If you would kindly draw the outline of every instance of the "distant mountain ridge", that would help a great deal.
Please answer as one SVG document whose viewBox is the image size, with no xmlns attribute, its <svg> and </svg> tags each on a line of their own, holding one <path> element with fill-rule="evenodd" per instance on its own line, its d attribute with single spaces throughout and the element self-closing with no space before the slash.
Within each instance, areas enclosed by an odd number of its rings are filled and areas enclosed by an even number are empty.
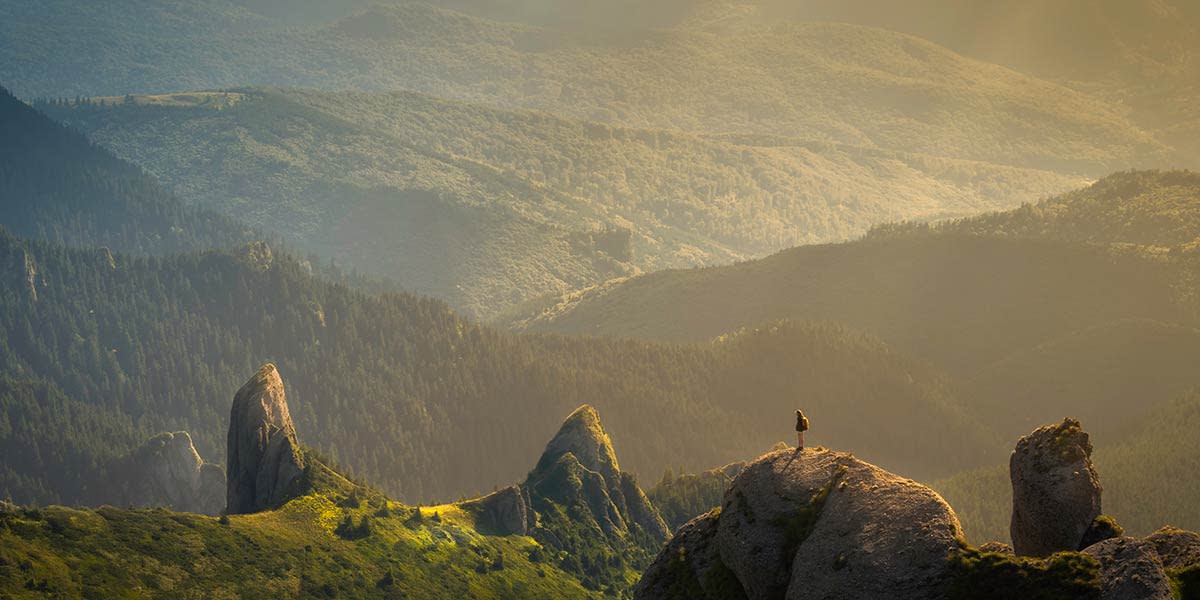
<svg viewBox="0 0 1200 600">
<path fill-rule="evenodd" d="M 433 6 L 408 3 L 376 5 L 336 20 L 294 29 L 269 22 L 246 32 L 244 10 L 215 1 L 189 6 L 186 11 L 174 3 L 148 10 L 131 2 L 122 9 L 77 11 L 72 0 L 58 0 L 42 10 L 58 18 L 45 20 L 16 9 L 1 68 L 14 74 L 8 84 L 24 96 L 116 95 L 224 88 L 252 84 L 364 90 L 408 89 L 503 107 L 541 109 L 572 117 L 644 128 L 666 128 L 693 132 L 773 134 L 1091 175 L 1122 168 L 1154 166 L 1172 160 L 1172 150 L 1132 124 L 1117 105 L 1003 68 L 964 58 L 933 44 L 905 34 L 845 24 L 782 22 L 748 32 L 711 32 L 690 28 L 652 30 L 633 35 L 589 34 L 492 21 Z M 126 27 L 125 22 L 170 20 L 181 10 L 199 24 L 196 35 L 155 37 L 152 27 Z M 85 27 L 98 39 L 114 39 L 102 52 L 89 52 L 89 38 L 64 34 L 80 13 L 91 16 Z M 156 59 L 135 72 L 122 67 L 148 55 Z"/>
<path fill-rule="evenodd" d="M 847 239 L 882 221 L 945 218 L 1004 208 L 1081 184 L 1080 178 L 1049 172 L 833 144 L 751 136 L 709 137 L 659 130 L 631 129 L 525 111 L 500 110 L 409 93 L 372 94 L 268 89 L 42 103 L 36 106 L 156 174 L 181 197 L 279 234 L 301 248 L 370 274 L 396 280 L 408 290 L 435 295 L 474 316 L 491 317 L 508 305 L 634 273 L 673 267 L 720 264 L 766 254 L 795 244 Z"/>
</svg>

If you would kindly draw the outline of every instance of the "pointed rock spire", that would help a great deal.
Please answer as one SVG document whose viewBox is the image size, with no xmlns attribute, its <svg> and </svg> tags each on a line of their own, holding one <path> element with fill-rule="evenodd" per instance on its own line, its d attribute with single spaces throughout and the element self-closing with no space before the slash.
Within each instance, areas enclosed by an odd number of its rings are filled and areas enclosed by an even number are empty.
<svg viewBox="0 0 1200 600">
<path fill-rule="evenodd" d="M 227 512 L 235 514 L 256 512 L 278 506 L 295 495 L 301 483 L 304 467 L 295 430 L 286 402 L 283 383 L 274 364 L 266 364 L 239 389 L 234 398 L 228 435 L 227 490 Z"/>
<path fill-rule="evenodd" d="M 630 474 L 621 472 L 611 441 L 601 424 L 598 412 L 591 405 L 583 405 L 568 416 L 558 432 L 547 445 L 537 465 L 526 481 L 526 486 L 535 493 L 561 504 L 585 507 L 605 533 L 612 536 L 624 536 L 635 523 L 658 542 L 669 537 L 669 530 L 657 509 L 653 506 Z"/>
<path fill-rule="evenodd" d="M 619 482 L 620 469 L 610 438 L 604 430 L 597 411 L 591 405 L 583 405 L 568 416 L 553 439 L 548 444 L 535 470 L 541 470 L 554 464 L 567 453 L 573 454 L 582 466 L 603 476 L 610 482 Z"/>
</svg>

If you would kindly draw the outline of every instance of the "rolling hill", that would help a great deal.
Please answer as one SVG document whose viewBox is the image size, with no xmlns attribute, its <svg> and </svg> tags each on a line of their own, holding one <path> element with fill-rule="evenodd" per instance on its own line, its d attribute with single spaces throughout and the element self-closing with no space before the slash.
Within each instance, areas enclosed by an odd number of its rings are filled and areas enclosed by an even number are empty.
<svg viewBox="0 0 1200 600">
<path fill-rule="evenodd" d="M 654 29 L 630 34 L 573 32 L 493 21 L 429 5 L 405 3 L 380 4 L 328 22 L 292 27 L 223 2 L 146 4 L 132 0 L 79 11 L 77 0 L 57 0 L 36 11 L 9 4 L 0 72 L 9 73 L 6 84 L 23 96 L 117 95 L 225 88 L 249 84 L 368 90 L 407 89 L 502 107 L 540 109 L 576 118 L 643 128 L 661 128 L 709 134 L 739 133 L 822 141 L 1092 175 L 1135 166 L 1159 166 L 1172 160 L 1172 150 L 1130 122 L 1114 104 L 997 66 L 965 58 L 919 38 L 880 29 L 836 23 L 780 23 L 751 30 L 715 33 L 695 28 Z M 195 26 L 194 33 L 171 26 L 183 13 Z"/>
<path fill-rule="evenodd" d="M 529 432 L 554 426 L 550 416 L 587 402 L 604 410 L 634 472 L 657 474 L 669 454 L 687 457 L 674 463 L 687 467 L 729 461 L 781 438 L 775 414 L 790 414 L 793 397 L 808 393 L 829 406 L 828 430 L 862 442 L 859 450 L 915 472 L 949 472 L 937 457 L 951 451 L 966 466 L 983 459 L 973 445 L 948 450 L 939 440 L 917 446 L 900 437 L 863 432 L 855 402 L 875 402 L 872 395 L 842 393 L 873 381 L 871 393 L 907 410 L 900 418 L 933 419 L 972 440 L 978 428 L 962 416 L 937 370 L 890 351 L 878 341 L 843 328 L 784 323 L 713 343 L 672 345 L 514 335 L 464 320 L 441 302 L 407 294 L 367 292 L 316 259 L 303 259 L 259 241 L 213 250 L 202 248 L 251 235 L 238 225 L 225 232 L 226 219 L 182 205 L 144 174 L 14 100 L 5 114 L 7 128 L 49 133 L 2 139 L 26 144 L 25 169 L 7 171 L 2 185 L 38 192 L 49 181 L 71 182 L 68 194 L 14 194 L 3 216 L 33 237 L 0 234 L 3 326 L 0 355 L 5 410 L 0 440 L 15 459 L 3 463 L 3 488 L 21 502 L 87 502 L 82 474 L 161 431 L 189 431 L 203 457 L 219 461 L 222 388 L 251 366 L 273 359 L 293 380 L 298 398 L 320 398 L 299 411 L 296 418 L 320 448 L 402 499 L 448 498 L 517 479 L 536 449 Z M 728 442 L 716 445 L 697 437 L 668 435 L 662 429 L 707 433 Z M 136 196 L 113 184 L 124 176 L 141 182 Z M 162 232 L 196 232 L 159 245 Z M 93 157 L 75 164 L 54 160 L 59 156 Z M 90 246 L 103 240 L 131 253 Z M 35 140 L 58 140 L 49 150 L 37 147 Z M 50 431 L 74 431 L 74 436 L 43 435 Z M 763 410 L 743 411 L 748 402 Z"/>
<path fill-rule="evenodd" d="M 1085 418 L 1092 429 L 1103 434 L 1119 432 L 1153 405 L 1200 383 L 1190 359 L 1196 349 L 1196 235 L 1200 234 L 1192 216 L 1200 190 L 1196 175 L 1184 172 L 1138 172 L 1117 174 L 1084 189 L 1012 211 L 935 225 L 883 226 L 859 241 L 833 245 L 798 247 L 767 258 L 726 267 L 661 272 L 618 281 L 530 305 L 524 314 L 512 313 L 508 322 L 520 329 L 672 341 L 696 340 L 775 319 L 829 320 L 871 333 L 899 350 L 917 356 L 949 372 L 968 412 L 1006 438 L 1069 413 Z"/>
<path fill-rule="evenodd" d="M 659 130 L 627 129 L 533 112 L 500 110 L 408 93 L 377 94 L 267 89 L 42 103 L 37 106 L 157 176 L 183 198 L 279 234 L 301 249 L 446 300 L 470 315 L 489 317 L 505 307 L 541 295 L 585 287 L 613 277 L 666 268 L 718 264 L 764 255 L 795 244 L 847 239 L 885 221 L 962 216 L 1005 207 L 1078 185 L 1080 179 L 1044 171 L 823 143 L 707 137 Z"/>
</svg>

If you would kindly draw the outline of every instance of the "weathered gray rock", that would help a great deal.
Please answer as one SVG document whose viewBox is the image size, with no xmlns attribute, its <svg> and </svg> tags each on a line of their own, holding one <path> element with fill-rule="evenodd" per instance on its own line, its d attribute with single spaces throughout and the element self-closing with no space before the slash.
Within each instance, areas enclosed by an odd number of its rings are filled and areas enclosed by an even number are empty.
<svg viewBox="0 0 1200 600">
<path fill-rule="evenodd" d="M 1172 527 L 1163 527 L 1144 539 L 1153 545 L 1165 569 L 1180 569 L 1195 565 L 1200 564 L 1200 533 L 1180 529 Z"/>
<path fill-rule="evenodd" d="M 847 454 L 809 448 L 793 460 L 793 449 L 771 452 L 744 467 L 728 489 L 721 509 L 685 525 L 659 556 L 638 587 L 636 598 L 647 600 L 672 597 L 667 591 L 691 590 L 698 597 L 725 598 L 735 586 L 735 595 L 755 600 L 778 599 L 936 598 L 944 596 L 949 568 L 948 556 L 961 548 L 962 530 L 952 510 L 935 492 L 910 480 L 892 474 Z"/>
<path fill-rule="evenodd" d="M 1065 419 L 1061 424 L 1042 427 L 1020 439 L 1010 459 L 1010 474 L 1013 490 L 1013 508 L 1011 524 L 1013 547 L 1018 555 L 1043 557 L 1059 551 L 1073 551 L 1079 548 L 1086 532 L 1101 512 L 1101 486 L 1091 458 L 1092 448 L 1089 438 L 1075 419 Z"/>
<path fill-rule="evenodd" d="M 526 535 L 528 531 L 528 508 L 521 488 L 515 484 L 481 498 L 464 503 L 463 509 L 477 513 L 477 528 L 480 532 L 491 535 Z"/>
<path fill-rule="evenodd" d="M 1170 584 L 1154 543 L 1127 537 L 1107 539 L 1087 548 L 1084 552 L 1095 557 L 1100 562 L 1101 600 L 1172 600 Z"/>
<path fill-rule="evenodd" d="M 833 485 L 834 478 L 854 459 L 848 454 L 807 450 L 788 465 L 794 451 L 789 449 L 769 453 L 743 468 L 725 494 L 719 526 L 718 544 L 723 562 L 734 572 L 742 583 L 750 600 L 782 597 L 790 582 L 795 546 L 789 549 L 785 523 L 807 507 L 819 491 Z"/>
<path fill-rule="evenodd" d="M 299 493 L 303 478 L 304 464 L 296 434 L 287 405 L 282 381 L 274 364 L 266 364 L 235 395 L 231 413 L 228 437 L 227 494 L 227 511 L 232 514 L 250 513 L 277 507 Z"/>
<path fill-rule="evenodd" d="M 787 600 L 884 599 L 891 598 L 908 600 L 943 598 L 948 555 L 960 548 L 963 532 L 956 516 L 948 504 L 932 489 L 864 462 L 852 459 L 845 463 L 846 473 L 835 476 L 834 484 L 810 532 L 799 545 L 792 563 L 790 584 L 786 596 Z"/>
<path fill-rule="evenodd" d="M 721 561 L 716 541 L 719 510 L 714 510 L 695 518 L 680 527 L 666 547 L 644 573 L 634 590 L 634 599 L 659 599 L 675 597 L 685 597 L 696 600 L 723 600 L 731 596 L 723 589 L 715 589 L 721 584 L 741 586 L 734 578 L 720 576 L 727 574 L 732 575 Z"/>
<path fill-rule="evenodd" d="M 194 446 L 189 433 L 181 431 L 161 434 L 150 439 L 119 465 L 117 477 L 121 488 L 119 504 L 141 507 L 163 507 L 179 511 L 215 515 L 225 507 L 226 484 L 224 471 L 217 465 L 205 463 Z"/>
</svg>

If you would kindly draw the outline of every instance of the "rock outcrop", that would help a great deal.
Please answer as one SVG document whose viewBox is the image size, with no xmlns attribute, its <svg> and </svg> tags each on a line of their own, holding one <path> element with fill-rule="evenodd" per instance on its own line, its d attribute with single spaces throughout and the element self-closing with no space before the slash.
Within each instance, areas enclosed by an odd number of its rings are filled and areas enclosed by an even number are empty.
<svg viewBox="0 0 1200 600">
<path fill-rule="evenodd" d="M 1043 427 L 1020 439 L 1010 459 L 1010 474 L 1013 492 L 1013 508 L 1011 522 L 1011 536 L 1015 553 L 1024 556 L 1045 557 L 1055 552 L 1078 550 L 1087 532 L 1101 512 L 1101 488 L 1098 475 L 1091 460 L 1092 448 L 1088 435 L 1076 420 L 1066 418 L 1062 423 Z"/>
<path fill-rule="evenodd" d="M 590 406 L 584 405 L 570 415 L 549 443 L 524 485 L 532 495 L 547 498 L 561 505 L 585 507 L 607 536 L 623 537 L 636 525 L 657 542 L 665 541 L 670 534 L 666 523 L 630 474 L 621 472 L 611 441 L 601 425 L 598 413 Z"/>
<path fill-rule="evenodd" d="M 1172 600 L 1171 587 L 1155 545 L 1151 542 L 1127 537 L 1107 539 L 1088 548 L 1083 552 L 1094 557 L 1100 562 L 1101 600 Z"/>
<path fill-rule="evenodd" d="M 189 433 L 181 432 L 160 434 L 150 439 L 127 458 L 118 463 L 113 484 L 120 489 L 118 504 L 141 507 L 163 507 L 178 511 L 215 515 L 221 512 L 225 505 L 226 480 L 224 471 L 217 465 L 204 462 L 194 446 Z"/>
<path fill-rule="evenodd" d="M 515 484 L 483 497 L 463 503 L 462 509 L 476 513 L 476 528 L 482 533 L 489 535 L 526 535 L 530 528 L 530 519 L 529 508 L 521 488 Z"/>
<path fill-rule="evenodd" d="M 1172 527 L 1163 527 L 1146 538 L 1146 541 L 1153 544 L 1164 568 L 1173 570 L 1182 569 L 1194 565 L 1200 564 L 1200 534 Z"/>
<path fill-rule="evenodd" d="M 287 405 L 282 381 L 274 364 L 266 364 L 239 389 L 234 398 L 228 435 L 228 449 L 226 509 L 230 514 L 251 513 L 276 507 L 300 493 L 305 465 Z"/>
<path fill-rule="evenodd" d="M 646 599 L 670 597 L 661 592 L 668 589 L 698 589 L 711 598 L 727 597 L 731 582 L 736 582 L 738 592 L 750 600 L 785 598 L 791 600 L 853 598 L 937 598 L 943 594 L 948 571 L 948 555 L 961 548 L 962 530 L 951 508 L 933 490 L 843 453 L 809 449 L 792 461 L 793 450 L 772 451 L 745 467 L 730 486 L 720 510 L 687 523 L 647 571 L 634 597 Z"/>
</svg>

